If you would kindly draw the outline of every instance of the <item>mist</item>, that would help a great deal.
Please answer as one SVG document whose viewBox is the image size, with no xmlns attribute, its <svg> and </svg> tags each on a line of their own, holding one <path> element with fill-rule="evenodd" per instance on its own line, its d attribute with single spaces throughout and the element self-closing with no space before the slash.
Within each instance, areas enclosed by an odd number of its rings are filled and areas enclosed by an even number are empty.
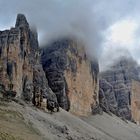
<svg viewBox="0 0 140 140">
<path fill-rule="evenodd" d="M 40 47 L 56 39 L 68 37 L 73 37 L 81 41 L 85 44 L 87 52 L 91 58 L 95 57 L 98 59 L 105 53 L 104 49 L 106 40 L 106 32 L 108 28 L 116 22 L 121 20 L 129 16 L 138 18 L 139 8 L 140 3 L 139 0 L 135 0 L 135 2 L 131 0 L 116 0 L 118 1 L 110 0 L 111 1 L 103 0 L 46 0 L 16 0 L 0 0 L 0 15 L 1 19 L 0 24 L 0 30 L 8 27 L 12 25 L 14 26 L 16 16 L 19 12 L 25 14 L 28 20 L 31 25 L 36 27 L 38 31 L 39 35 L 39 39 Z M 115 54 L 111 56 L 113 61 L 120 52 L 115 52 L 116 50 L 108 53 Z M 102 59 L 109 61 L 108 55 L 103 55 Z M 127 51 L 122 51 L 124 55 L 128 55 L 129 49 L 124 48 Z M 104 68 L 104 63 L 101 62 L 102 68 Z M 123 50 L 123 47 L 120 48 Z"/>
<path fill-rule="evenodd" d="M 0 4 L 3 9 L 0 10 L 0 14 L 1 16 L 5 16 L 5 12 L 3 11 L 6 11 L 6 16 L 8 17 L 12 17 L 11 14 L 15 17 L 17 13 L 21 13 L 25 14 L 28 20 L 32 26 L 36 26 L 38 30 L 39 34 L 39 40 L 40 46 L 43 46 L 55 39 L 71 37 L 71 38 L 75 38 L 83 42 L 88 49 L 87 50 L 92 58 L 92 56 L 94 56 L 98 57 L 99 53 L 100 43 L 102 39 L 99 25 L 97 22 L 97 20 L 94 15 L 94 2 L 91 0 L 59 0 L 44 0 L 40 1 L 36 0 L 32 0 L 28 1 L 26 0 L 22 1 L 14 0 L 11 2 L 13 3 L 8 5 L 9 1 L 5 1 Z M 19 6 L 14 6 L 17 5 Z M 6 19 L 7 20 L 10 18 Z"/>
</svg>

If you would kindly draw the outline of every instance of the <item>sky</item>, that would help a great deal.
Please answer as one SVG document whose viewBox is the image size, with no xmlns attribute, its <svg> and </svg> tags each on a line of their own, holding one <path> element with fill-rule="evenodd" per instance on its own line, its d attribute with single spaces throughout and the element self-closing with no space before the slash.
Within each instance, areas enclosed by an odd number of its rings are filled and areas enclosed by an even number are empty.
<svg viewBox="0 0 140 140">
<path fill-rule="evenodd" d="M 36 27 L 38 31 L 39 37 L 39 42 L 41 46 L 55 39 L 72 36 L 80 40 L 85 44 L 87 52 L 91 58 L 91 59 L 98 58 L 100 65 L 101 70 L 107 69 L 108 66 L 121 56 L 128 56 L 130 55 L 140 63 L 140 13 L 140 0 L 78 0 L 25 0 L 0 0 L 0 31 L 14 26 L 17 13 L 21 13 L 25 14 L 28 20 L 31 25 Z"/>
</svg>

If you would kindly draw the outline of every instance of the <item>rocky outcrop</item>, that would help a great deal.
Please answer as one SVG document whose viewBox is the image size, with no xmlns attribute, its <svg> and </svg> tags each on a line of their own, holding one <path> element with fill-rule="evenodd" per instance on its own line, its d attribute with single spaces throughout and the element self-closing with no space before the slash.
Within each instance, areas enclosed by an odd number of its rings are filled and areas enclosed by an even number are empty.
<svg viewBox="0 0 140 140">
<path fill-rule="evenodd" d="M 140 75 L 139 67 L 135 61 L 131 58 L 122 58 L 108 70 L 106 71 L 101 73 L 100 78 L 100 91 L 99 95 L 100 99 L 100 103 L 103 108 L 108 111 L 109 110 L 119 116 L 125 118 L 129 120 L 131 120 L 131 94 L 132 96 L 131 90 L 132 80 L 139 80 L 139 73 Z M 108 109 L 111 107 L 113 109 Z"/>
<path fill-rule="evenodd" d="M 45 74 L 41 65 L 39 63 L 38 65 L 36 64 L 33 69 L 33 101 L 34 105 L 39 106 L 37 107 L 41 107 L 41 102 L 43 102 L 43 99 L 47 99 L 47 100 L 46 104 L 48 102 L 52 102 L 57 103 L 57 99 L 55 95 L 52 91 L 50 87 L 48 86 L 48 82 L 46 78 Z M 47 105 L 46 106 L 47 108 Z"/>
<path fill-rule="evenodd" d="M 115 93 L 113 89 L 113 86 L 108 82 L 104 79 L 100 79 L 99 86 L 100 87 L 99 94 L 99 103 L 101 107 L 103 110 L 103 111 L 108 112 L 106 113 L 113 112 L 115 114 L 117 114 L 117 102 L 115 97 Z"/>
<path fill-rule="evenodd" d="M 63 39 L 52 43 L 43 49 L 42 58 L 43 69 L 44 69 L 50 87 L 53 91 L 56 94 L 59 105 L 66 110 L 71 110 L 69 111 L 77 115 L 86 115 L 92 112 L 91 108 L 94 108 L 98 103 L 98 74 L 99 70 L 97 61 L 91 62 L 88 58 L 85 52 L 84 47 L 83 45 L 78 42 L 71 40 L 67 39 Z"/>
<path fill-rule="evenodd" d="M 132 91 L 131 103 L 131 107 L 132 117 L 133 121 L 137 123 L 139 126 L 140 122 L 140 82 L 136 81 L 133 80 L 132 83 L 132 88 L 131 93 Z"/>
<path fill-rule="evenodd" d="M 27 21 L 24 15 L 20 14 L 17 17 L 16 23 L 15 27 L 10 29 L 11 30 L 0 31 L 0 91 L 4 97 L 10 96 L 11 97 L 18 97 L 22 98 L 27 101 L 33 101 L 34 104 L 39 106 L 44 98 L 46 98 L 53 101 L 57 103 L 57 100 L 55 95 L 49 87 L 48 82 L 45 76 L 42 66 L 40 62 L 40 52 L 38 44 L 37 36 L 36 32 L 31 30 Z"/>
<path fill-rule="evenodd" d="M 1 31 L 0 34 L 0 48 L 1 52 L 0 57 L 1 62 L 0 79 L 1 85 L 3 85 L 6 91 L 12 91 L 16 92 L 16 96 L 21 96 L 23 92 L 24 88 L 24 85 L 28 83 L 28 91 L 31 92 L 31 87 L 30 85 L 32 81 L 33 75 L 32 76 L 33 71 L 32 66 L 30 63 L 30 59 L 29 59 L 31 51 L 30 48 L 31 47 L 30 44 L 31 43 L 29 39 L 30 34 L 29 27 L 25 18 L 23 15 L 18 15 L 17 20 L 18 25 L 17 23 L 15 27 L 16 28 L 12 28 L 9 30 Z"/>
<path fill-rule="evenodd" d="M 9 30 L 0 31 L 0 92 L 3 97 L 18 97 L 30 102 L 31 100 L 34 105 L 40 107 L 42 106 L 47 107 L 52 110 L 56 107 L 58 112 L 58 109 L 59 106 L 68 111 L 69 110 L 77 115 L 86 115 L 90 113 L 94 110 L 94 112 L 98 112 L 99 105 L 98 104 L 98 74 L 99 70 L 97 61 L 91 62 L 88 58 L 85 52 L 84 46 L 80 43 L 69 39 L 57 41 L 51 44 L 46 48 L 42 50 L 39 49 L 37 35 L 36 31 L 31 30 L 29 24 L 26 19 L 24 15 L 18 14 L 15 26 Z M 40 64 L 40 57 L 42 62 Z M 39 55 L 43 52 L 41 56 Z"/>
</svg>

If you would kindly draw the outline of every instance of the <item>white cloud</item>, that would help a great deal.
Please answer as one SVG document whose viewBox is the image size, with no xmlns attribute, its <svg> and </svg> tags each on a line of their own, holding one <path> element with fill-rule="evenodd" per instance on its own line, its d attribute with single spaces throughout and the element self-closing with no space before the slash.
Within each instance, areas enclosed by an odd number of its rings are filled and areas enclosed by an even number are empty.
<svg viewBox="0 0 140 140">
<path fill-rule="evenodd" d="M 129 51 L 138 60 L 140 60 L 140 56 L 139 55 L 140 49 L 139 47 L 140 41 L 139 37 L 140 33 L 135 34 L 136 29 L 138 32 L 137 24 L 139 24 L 138 22 L 140 10 L 140 0 L 79 0 L 19 0 L 0 0 L 0 18 L 1 16 L 0 25 L 0 31 L 4 28 L 9 28 L 9 26 L 15 24 L 9 24 L 14 22 L 16 17 L 16 13 L 21 13 L 25 14 L 28 20 L 32 23 L 36 25 L 39 33 L 39 40 L 43 42 L 43 41 L 48 42 L 48 40 L 63 36 L 74 35 L 80 38 L 86 42 L 88 51 L 92 56 L 96 56 L 100 57 L 101 54 L 101 60 L 103 61 L 102 65 L 106 64 L 106 62 L 110 61 L 112 57 L 116 57 L 115 58 L 121 54 L 126 55 Z M 103 34 L 102 34 L 105 30 L 109 30 Z M 128 19 L 125 17 L 131 17 Z M 123 49 L 126 50 L 128 51 L 123 51 Z"/>
<path fill-rule="evenodd" d="M 138 25 L 136 21 L 131 19 L 126 19 L 121 21 L 120 21 L 116 23 L 112 26 L 109 29 L 110 34 L 108 38 L 108 40 L 116 44 L 119 44 L 125 46 L 129 45 L 129 46 L 134 44 L 135 40 L 135 32 L 137 31 L 138 27 Z"/>
<path fill-rule="evenodd" d="M 139 36 L 140 34 L 137 34 L 137 33 L 139 29 L 139 23 L 137 19 L 133 18 L 128 18 L 121 20 L 117 22 L 110 27 L 108 29 L 104 34 L 105 37 L 106 35 L 106 39 L 104 43 L 103 44 L 103 49 L 102 54 L 100 58 L 101 71 L 102 70 L 104 70 L 108 68 L 115 61 L 121 57 L 124 56 L 128 57 L 131 56 L 135 59 L 140 63 L 140 36 Z"/>
</svg>

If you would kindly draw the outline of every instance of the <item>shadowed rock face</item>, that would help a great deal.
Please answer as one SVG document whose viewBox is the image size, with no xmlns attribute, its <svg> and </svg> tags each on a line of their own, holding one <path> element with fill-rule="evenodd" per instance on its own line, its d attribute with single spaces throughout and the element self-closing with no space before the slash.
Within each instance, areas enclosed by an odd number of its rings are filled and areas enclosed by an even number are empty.
<svg viewBox="0 0 140 140">
<path fill-rule="evenodd" d="M 55 95 L 49 87 L 48 84 L 45 74 L 40 63 L 40 51 L 38 45 L 37 34 L 35 31 L 31 31 L 28 23 L 24 15 L 20 14 L 17 17 L 16 23 L 15 27 L 10 29 L 11 30 L 0 31 L 0 83 L 1 87 L 0 90 L 3 94 L 7 96 L 11 94 L 10 96 L 15 96 L 20 97 L 28 101 L 34 100 L 32 101 L 35 102 L 35 100 L 36 94 L 41 96 L 39 97 L 41 98 L 45 98 L 56 101 L 57 103 L 57 100 Z"/>
<path fill-rule="evenodd" d="M 23 14 L 19 14 L 18 13 L 16 22 L 15 27 L 18 28 L 23 26 L 29 28 L 29 25 L 26 19 L 26 18 Z"/>
<path fill-rule="evenodd" d="M 98 73 L 99 71 L 98 64 L 96 61 L 92 63 L 89 60 L 86 55 L 84 48 L 79 42 L 74 42 L 76 41 L 62 39 L 51 44 L 47 47 L 43 49 L 42 58 L 43 70 L 44 68 L 49 85 L 53 91 L 56 95 L 60 106 L 66 110 L 70 110 L 73 113 L 77 115 L 86 115 L 91 112 L 91 105 L 95 106 L 97 104 L 98 100 Z"/>
<path fill-rule="evenodd" d="M 132 80 L 138 80 L 140 79 L 139 76 L 140 73 L 139 68 L 135 61 L 133 59 L 127 58 L 122 58 L 107 71 L 101 73 L 100 84 L 100 92 L 99 96 L 101 96 L 101 105 L 102 104 L 107 107 L 104 108 L 107 110 L 113 105 L 113 110 L 115 109 L 115 114 L 121 117 L 123 117 L 129 120 L 131 120 L 131 108 L 130 110 L 131 102 L 131 88 Z M 113 112 L 110 108 L 110 111 L 114 113 L 114 110 Z M 102 98 L 103 98 L 103 94 L 104 96 L 104 101 Z M 114 104 L 110 104 L 111 101 Z M 108 86 L 109 84 L 110 86 L 110 87 Z M 107 96 L 105 95 L 108 94 Z"/>
<path fill-rule="evenodd" d="M 43 68 L 46 74 L 48 81 L 50 87 L 56 95 L 60 106 L 66 110 L 69 110 L 70 108 L 70 104 L 67 93 L 67 84 L 64 75 L 64 71 L 66 68 L 67 63 L 66 50 L 68 46 L 68 40 L 61 42 L 56 42 L 52 44 L 48 47 L 43 50 L 42 59 Z"/>
<path fill-rule="evenodd" d="M 104 111 L 109 113 L 110 111 L 114 113 L 115 114 L 117 114 L 117 102 L 115 97 L 115 93 L 111 84 L 104 79 L 100 79 L 99 86 L 100 87 L 99 94 L 99 103 L 102 108 Z"/>
<path fill-rule="evenodd" d="M 51 89 L 48 85 L 48 82 L 46 78 L 45 74 L 41 65 L 40 64 L 36 64 L 34 67 L 33 72 L 33 89 L 34 87 L 33 92 L 33 96 L 34 94 L 33 98 L 33 102 L 36 106 L 36 97 L 38 96 L 40 96 L 38 97 L 42 99 L 37 99 L 40 103 L 43 101 L 43 98 L 48 99 L 48 101 L 53 101 L 51 102 L 57 103 L 57 99 L 55 94 L 53 93 Z M 39 104 L 39 107 L 41 107 L 41 104 Z"/>
</svg>

